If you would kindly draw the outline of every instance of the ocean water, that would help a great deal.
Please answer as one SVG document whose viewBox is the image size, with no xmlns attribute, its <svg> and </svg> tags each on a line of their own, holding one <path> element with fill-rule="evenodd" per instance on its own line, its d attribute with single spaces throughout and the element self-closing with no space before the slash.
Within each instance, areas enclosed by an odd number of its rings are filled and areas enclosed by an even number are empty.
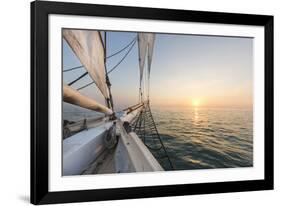
<svg viewBox="0 0 281 206">
<path fill-rule="evenodd" d="M 253 166 L 253 113 L 251 109 L 238 109 L 216 108 L 178 108 L 152 107 L 152 112 L 159 132 L 175 170 L 203 169 L 218 168 L 250 167 Z M 164 159 L 160 163 L 165 169 L 169 170 L 168 162 Z"/>
<path fill-rule="evenodd" d="M 199 108 L 153 107 L 152 105 L 151 109 L 157 128 L 175 170 L 203 169 L 218 168 L 249 167 L 253 166 L 253 113 L 251 109 L 212 108 Z M 69 105 L 65 105 L 63 115 L 64 119 L 71 121 L 76 121 L 86 118 L 102 116 L 99 113 L 79 108 L 68 108 Z M 163 152 L 158 154 L 151 151 L 166 171 L 171 169 L 167 158 L 163 158 Z"/>
</svg>

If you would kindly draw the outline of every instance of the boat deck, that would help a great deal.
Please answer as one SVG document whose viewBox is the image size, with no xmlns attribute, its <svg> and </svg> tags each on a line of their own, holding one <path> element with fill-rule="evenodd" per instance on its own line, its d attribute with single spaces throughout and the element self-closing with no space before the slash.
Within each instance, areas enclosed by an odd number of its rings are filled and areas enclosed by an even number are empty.
<svg viewBox="0 0 281 206">
<path fill-rule="evenodd" d="M 83 172 L 82 174 L 86 175 L 87 174 L 109 174 L 116 173 L 115 168 L 115 163 L 114 159 L 115 149 L 111 150 L 105 149 L 101 155 L 90 165 L 88 169 Z"/>
<path fill-rule="evenodd" d="M 163 169 L 159 163 L 137 135 L 136 133 L 130 131 L 129 134 L 123 125 L 123 122 L 132 122 L 138 111 L 134 111 L 121 120 L 116 120 L 116 131 L 117 143 L 114 148 L 108 147 L 110 145 L 103 145 L 105 144 L 104 140 L 106 133 L 113 124 L 112 122 L 108 122 L 104 125 L 100 125 L 99 127 L 89 129 L 82 132 L 78 133 L 71 137 L 64 140 L 64 153 L 69 155 L 65 155 L 65 160 L 64 169 L 66 175 L 80 174 L 84 175 L 95 174 L 108 174 L 119 173 L 140 172 L 163 171 Z M 84 161 L 82 166 L 80 161 Z"/>
</svg>

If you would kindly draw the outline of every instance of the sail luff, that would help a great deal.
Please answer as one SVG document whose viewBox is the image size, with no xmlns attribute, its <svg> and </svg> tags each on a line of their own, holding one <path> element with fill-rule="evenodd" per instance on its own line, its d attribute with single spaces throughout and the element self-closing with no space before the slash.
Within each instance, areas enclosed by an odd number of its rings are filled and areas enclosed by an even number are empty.
<svg viewBox="0 0 281 206">
<path fill-rule="evenodd" d="M 63 36 L 82 64 L 88 72 L 91 77 L 95 82 L 97 86 L 105 98 L 109 98 L 108 88 L 107 88 L 105 76 L 104 53 L 104 48 L 99 31 L 83 30 L 77 30 L 63 29 Z"/>
</svg>

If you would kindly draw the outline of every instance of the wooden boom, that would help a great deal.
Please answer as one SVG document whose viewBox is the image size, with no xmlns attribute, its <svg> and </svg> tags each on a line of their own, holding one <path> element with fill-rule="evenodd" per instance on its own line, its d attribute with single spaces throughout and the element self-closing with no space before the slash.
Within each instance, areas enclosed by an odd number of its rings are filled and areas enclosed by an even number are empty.
<svg viewBox="0 0 281 206">
<path fill-rule="evenodd" d="M 106 113 L 104 114 L 110 115 L 113 113 L 112 110 L 103 105 L 88 97 L 83 95 L 74 89 L 67 85 L 64 85 L 63 88 L 63 101 L 68 103 L 72 104 L 85 108 L 99 112 Z"/>
</svg>

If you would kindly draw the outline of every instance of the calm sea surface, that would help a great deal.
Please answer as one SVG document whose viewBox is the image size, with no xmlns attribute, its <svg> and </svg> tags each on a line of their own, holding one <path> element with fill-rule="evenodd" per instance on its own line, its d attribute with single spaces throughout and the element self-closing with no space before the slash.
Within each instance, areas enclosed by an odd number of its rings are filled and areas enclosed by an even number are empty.
<svg viewBox="0 0 281 206">
<path fill-rule="evenodd" d="M 152 108 L 152 112 L 159 132 L 175 169 L 177 170 L 216 168 L 245 167 L 249 167 L 253 165 L 253 117 L 252 110 L 246 109 L 234 109 L 194 108 Z M 167 162 L 164 161 L 160 163 L 168 170 Z"/>
<path fill-rule="evenodd" d="M 178 108 L 152 107 L 151 110 L 159 132 L 168 154 L 172 162 L 174 169 L 179 170 L 197 169 L 218 168 L 243 167 L 251 167 L 253 164 L 253 115 L 252 110 L 248 109 L 202 108 Z M 78 110 L 73 110 L 70 112 L 64 112 L 64 119 L 75 121 L 89 117 L 95 117 L 99 114 L 93 112 Z M 166 158 L 159 158 L 153 153 L 161 164 L 166 170 L 171 169 Z"/>
</svg>

